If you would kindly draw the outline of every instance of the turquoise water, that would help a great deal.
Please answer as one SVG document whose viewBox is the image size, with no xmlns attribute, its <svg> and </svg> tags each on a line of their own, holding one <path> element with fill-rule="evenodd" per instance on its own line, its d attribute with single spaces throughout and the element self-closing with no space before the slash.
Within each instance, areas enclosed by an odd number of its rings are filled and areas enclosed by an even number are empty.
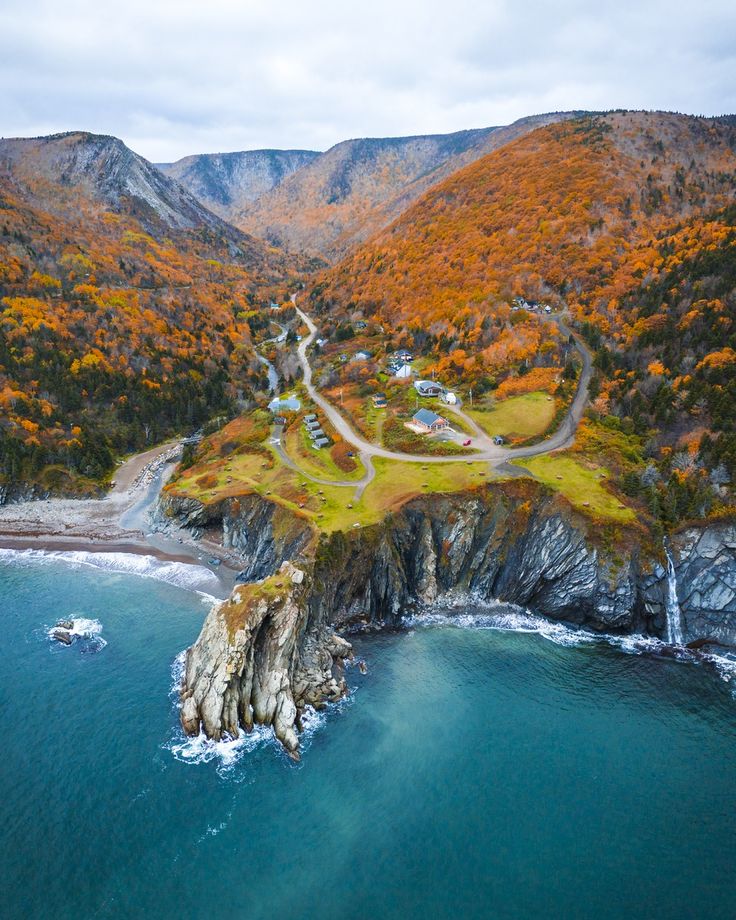
<svg viewBox="0 0 736 920">
<path fill-rule="evenodd" d="M 370 673 L 349 672 L 355 691 L 346 704 L 313 722 L 301 766 L 292 766 L 262 732 L 243 747 L 184 746 L 170 693 L 175 655 L 195 638 L 207 608 L 199 595 L 154 580 L 35 560 L 11 563 L 0 560 L 0 679 L 3 734 L 0 869 L 3 917 L 314 918 L 731 918 L 736 896 L 736 704 L 729 685 L 702 667 L 630 654 L 602 644 L 561 645 L 535 634 L 435 626 L 359 639 Z M 61 616 L 98 619 L 102 632 L 69 648 L 50 644 L 44 630 Z"/>
</svg>

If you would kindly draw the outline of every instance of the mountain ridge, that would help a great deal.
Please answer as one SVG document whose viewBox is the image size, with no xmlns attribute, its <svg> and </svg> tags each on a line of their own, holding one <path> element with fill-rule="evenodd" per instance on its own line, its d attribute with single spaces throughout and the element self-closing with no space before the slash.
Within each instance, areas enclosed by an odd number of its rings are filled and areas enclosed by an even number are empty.
<svg viewBox="0 0 736 920">
<path fill-rule="evenodd" d="M 203 204 L 223 219 L 229 221 L 235 213 L 282 182 L 287 177 L 321 154 L 317 151 L 293 149 L 282 150 L 272 149 L 189 155 L 173 162 L 154 164 L 161 172 L 180 183 Z"/>
</svg>

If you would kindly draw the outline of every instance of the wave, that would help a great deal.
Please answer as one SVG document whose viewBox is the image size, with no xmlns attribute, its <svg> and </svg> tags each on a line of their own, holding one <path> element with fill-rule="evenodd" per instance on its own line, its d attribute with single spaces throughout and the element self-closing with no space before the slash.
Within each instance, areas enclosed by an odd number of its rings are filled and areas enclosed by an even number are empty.
<svg viewBox="0 0 736 920">
<path fill-rule="evenodd" d="M 0 549 L 0 563 L 29 564 L 60 562 L 75 568 L 91 567 L 115 574 L 128 574 L 152 579 L 200 593 L 207 602 L 215 603 L 218 598 L 206 590 L 219 587 L 220 583 L 216 574 L 206 567 L 182 562 L 161 560 L 154 556 L 119 552 L 65 551 L 27 549 L 23 550 Z"/>
<path fill-rule="evenodd" d="M 409 627 L 434 625 L 460 628 L 487 629 L 538 634 L 549 641 L 562 646 L 573 647 L 593 642 L 601 638 L 588 631 L 574 628 L 564 624 L 548 620 L 525 609 L 501 602 L 493 601 L 481 603 L 474 601 L 465 603 L 475 609 L 469 612 L 459 613 L 450 612 L 461 605 L 461 601 L 454 601 L 446 605 L 405 618 L 403 622 Z"/>
<path fill-rule="evenodd" d="M 639 634 L 616 635 L 604 633 L 596 633 L 571 625 L 548 620 L 524 608 L 499 601 L 480 601 L 474 598 L 451 597 L 439 606 L 404 618 L 403 623 L 409 627 L 435 626 L 506 631 L 537 634 L 546 640 L 562 646 L 574 648 L 595 643 L 603 643 L 616 648 L 626 654 L 659 657 L 710 667 L 725 683 L 733 684 L 732 693 L 736 699 L 736 656 L 692 649 L 679 645 L 673 645 L 656 637 Z M 466 612 L 453 612 L 461 608 Z"/>
</svg>

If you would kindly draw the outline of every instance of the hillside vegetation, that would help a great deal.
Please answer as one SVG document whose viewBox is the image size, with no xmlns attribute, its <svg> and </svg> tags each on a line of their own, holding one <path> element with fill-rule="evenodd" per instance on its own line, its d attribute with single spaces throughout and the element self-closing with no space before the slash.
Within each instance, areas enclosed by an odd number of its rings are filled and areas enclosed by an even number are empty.
<svg viewBox="0 0 736 920">
<path fill-rule="evenodd" d="M 258 292 L 284 275 L 281 261 L 272 252 L 204 211 L 188 194 L 113 139 L 67 136 L 30 142 L 0 143 L 0 488 L 4 494 L 17 483 L 39 483 L 42 489 L 65 491 L 88 490 L 112 470 L 115 455 L 149 446 L 176 432 L 192 431 L 217 414 L 228 413 L 261 382 L 263 369 L 255 362 L 250 340 L 266 322 L 258 309 Z"/>
<path fill-rule="evenodd" d="M 433 188 L 388 228 L 320 277 L 311 292 L 311 305 L 337 326 L 362 318 L 411 349 L 433 358 L 433 370 L 506 388 L 521 374 L 544 373 L 550 354 L 560 361 L 560 346 L 547 338 L 538 317 L 510 309 L 513 297 L 547 301 L 555 309 L 568 309 L 596 351 L 593 421 L 640 440 L 637 466 L 622 460 L 620 440 L 614 471 L 629 492 L 667 522 L 720 509 L 731 500 L 727 482 L 734 477 L 734 264 L 733 203 L 736 192 L 736 131 L 729 121 L 656 113 L 614 113 L 603 116 L 586 116 L 539 129 L 472 164 Z"/>
<path fill-rule="evenodd" d="M 266 193 L 244 206 L 240 212 L 230 211 L 229 218 L 241 229 L 297 252 L 305 252 L 332 261 L 389 224 L 432 186 L 453 172 L 539 126 L 571 117 L 568 113 L 554 113 L 522 119 L 509 126 L 462 131 L 450 134 L 399 138 L 367 138 L 344 141 L 317 157 Z"/>
</svg>

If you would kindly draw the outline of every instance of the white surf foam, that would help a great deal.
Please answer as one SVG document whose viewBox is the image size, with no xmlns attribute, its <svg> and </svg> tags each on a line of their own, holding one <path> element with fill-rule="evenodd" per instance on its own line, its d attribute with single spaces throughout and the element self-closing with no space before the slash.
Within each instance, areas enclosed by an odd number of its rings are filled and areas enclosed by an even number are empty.
<svg viewBox="0 0 736 920">
<path fill-rule="evenodd" d="M 599 638 L 595 634 L 560 623 L 548 620 L 522 608 L 499 602 L 488 602 L 481 604 L 475 601 L 470 601 L 466 604 L 471 607 L 471 612 L 459 613 L 450 612 L 460 605 L 458 601 L 453 601 L 450 605 L 408 617 L 404 621 L 407 626 L 437 625 L 461 628 L 486 629 L 537 634 L 558 645 L 572 647 L 591 643 Z"/>
<path fill-rule="evenodd" d="M 118 574 L 128 574 L 140 577 L 150 578 L 202 594 L 208 602 L 214 602 L 218 599 L 210 592 L 220 584 L 217 575 L 206 567 L 187 563 L 161 560 L 154 556 L 115 552 L 63 551 L 26 549 L 22 550 L 0 549 L 0 563 L 33 564 L 48 562 L 61 562 L 73 567 L 91 567 Z"/>
<path fill-rule="evenodd" d="M 723 655 L 711 652 L 694 651 L 682 645 L 674 645 L 656 637 L 639 634 L 616 635 L 599 633 L 548 620 L 523 608 L 497 601 L 479 601 L 473 598 L 455 596 L 448 599 L 440 606 L 405 618 L 403 622 L 407 627 L 436 626 L 532 633 L 561 646 L 578 647 L 595 643 L 605 643 L 629 655 L 647 655 L 709 666 L 726 683 L 733 683 L 733 694 L 736 699 L 736 656 Z"/>
<path fill-rule="evenodd" d="M 70 618 L 73 625 L 71 629 L 65 631 L 73 638 L 84 640 L 88 649 L 99 651 L 107 645 L 106 641 L 101 635 L 103 627 L 101 622 L 96 619 L 81 617 Z M 54 637 L 54 631 L 63 627 L 53 626 L 47 630 L 48 637 L 56 643 L 64 647 L 63 643 L 59 643 Z"/>
<path fill-rule="evenodd" d="M 293 762 L 287 755 L 282 746 L 277 740 L 270 726 L 256 725 L 250 733 L 241 732 L 239 738 L 227 738 L 217 741 L 207 738 L 202 731 L 196 736 L 186 736 L 178 724 L 171 738 L 163 747 L 171 752 L 176 760 L 189 764 L 204 764 L 215 762 L 217 774 L 232 777 L 235 768 L 249 754 L 268 745 L 292 767 L 299 767 L 302 762 Z M 352 688 L 347 696 L 335 703 L 329 704 L 320 712 L 308 705 L 302 715 L 302 731 L 299 735 L 301 755 L 305 754 L 317 732 L 325 726 L 330 713 L 340 711 L 350 704 L 353 692 Z M 179 693 L 183 678 L 186 659 L 186 649 L 175 658 L 171 667 L 172 679 L 170 697 L 174 703 L 177 714 L 180 707 Z M 240 779 L 245 775 L 240 771 Z"/>
</svg>

